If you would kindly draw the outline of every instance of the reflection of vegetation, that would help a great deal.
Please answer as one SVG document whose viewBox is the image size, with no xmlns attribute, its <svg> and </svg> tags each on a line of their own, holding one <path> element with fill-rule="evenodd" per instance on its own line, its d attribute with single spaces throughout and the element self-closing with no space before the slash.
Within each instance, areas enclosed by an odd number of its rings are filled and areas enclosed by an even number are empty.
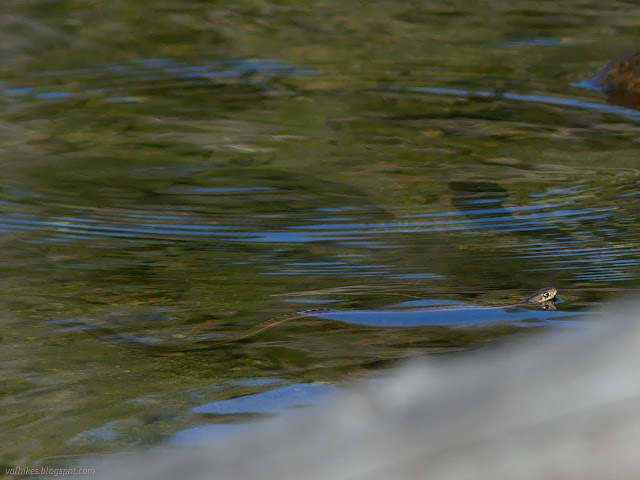
<svg viewBox="0 0 640 480">
<path fill-rule="evenodd" d="M 610 28 L 619 44 L 627 41 L 624 21 L 631 9 L 582 12 L 580 5 L 471 3 L 372 3 L 364 16 L 348 2 L 236 3 L 79 2 L 13 2 L 11 16 L 26 34 L 2 30 L 7 87 L 72 92 L 74 97 L 53 101 L 9 95 L 0 120 L 0 149 L 3 163 L 0 284 L 6 308 L 21 318 L 3 326 L 2 339 L 2 463 L 14 465 L 51 455 L 121 450 L 136 444 L 150 444 L 202 420 L 184 413 L 202 401 L 191 389 L 206 389 L 206 401 L 262 390 L 231 387 L 229 380 L 278 377 L 291 382 L 335 381 L 356 376 L 413 353 L 457 351 L 495 340 L 514 329 L 472 330 L 423 329 L 387 330 L 301 320 L 248 341 L 215 350 L 168 356 L 108 347 L 81 331 L 57 331 L 84 321 L 129 333 L 182 340 L 190 335 L 230 334 L 297 307 L 284 299 L 337 300 L 331 307 L 365 308 L 397 303 L 401 294 L 424 298 L 449 298 L 481 303 L 488 298 L 517 298 L 548 282 L 573 287 L 575 297 L 595 303 L 617 287 L 596 271 L 634 276 L 638 237 L 631 219 L 635 201 L 638 126 L 598 113 L 492 99 L 410 95 L 376 88 L 386 84 L 597 96 L 568 89 L 568 82 L 582 78 L 598 64 L 587 38 Z M 123 86 L 117 95 L 136 99 L 129 103 L 112 103 L 101 88 L 113 87 L 114 76 L 102 62 L 130 65 L 136 59 L 172 57 L 190 66 L 219 64 L 219 58 L 274 58 L 321 72 L 317 75 L 213 78 L 191 84 L 158 69 L 156 80 Z M 619 222 L 598 219 L 538 220 L 553 230 L 516 232 L 469 228 L 470 200 L 498 201 L 497 206 L 567 204 L 569 209 L 614 208 Z M 568 38 L 555 47 L 513 49 L 500 43 L 517 35 Z M 102 444 L 82 434 L 114 421 L 120 437 Z M 31 73 L 88 68 L 103 75 L 87 79 L 75 73 L 37 77 Z M 548 191 L 576 186 L 580 189 L 554 194 Z M 541 243 L 556 255 L 532 249 Z M 457 231 L 439 220 L 460 222 Z M 573 247 L 586 253 L 570 257 Z"/>
</svg>

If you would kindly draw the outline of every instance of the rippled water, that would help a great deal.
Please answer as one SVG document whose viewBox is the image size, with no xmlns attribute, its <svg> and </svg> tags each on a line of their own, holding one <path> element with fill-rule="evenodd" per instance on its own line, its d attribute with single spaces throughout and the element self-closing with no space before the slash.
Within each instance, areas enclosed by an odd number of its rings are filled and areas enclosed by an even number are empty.
<svg viewBox="0 0 640 480">
<path fill-rule="evenodd" d="M 0 72 L 0 147 L 3 175 L 0 190 L 1 296 L 1 465 L 68 465 L 87 455 L 123 452 L 160 443 L 189 446 L 207 432 L 214 434 L 309 406 L 322 395 L 412 355 L 452 353 L 541 329 L 574 327 L 588 308 L 612 301 L 638 286 L 638 112 L 607 104 L 603 95 L 582 82 L 609 58 L 628 49 L 633 37 L 628 4 L 559 6 L 525 2 L 483 9 L 471 4 L 371 5 L 366 17 L 337 1 L 311 6 L 166 4 L 153 15 L 122 5 L 50 11 L 44 2 L 17 2 L 3 22 L 20 26 L 20 33 L 2 33 L 6 64 Z M 237 342 L 207 347 L 278 315 L 329 306 L 326 313 L 294 319 Z M 520 300 L 547 284 L 557 286 L 563 301 L 555 312 L 523 308 Z M 88 30 L 75 14 L 93 19 Z"/>
</svg>

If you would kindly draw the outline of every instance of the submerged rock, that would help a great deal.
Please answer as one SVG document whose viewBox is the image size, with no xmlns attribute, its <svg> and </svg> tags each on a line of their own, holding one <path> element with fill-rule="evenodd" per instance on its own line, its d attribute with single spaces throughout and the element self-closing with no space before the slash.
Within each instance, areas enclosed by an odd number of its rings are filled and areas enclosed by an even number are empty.
<svg viewBox="0 0 640 480">
<path fill-rule="evenodd" d="M 625 54 L 610 61 L 594 73 L 587 81 L 591 85 L 602 90 L 607 93 L 609 102 L 635 109 L 640 109 L 640 50 L 632 52 Z"/>
</svg>

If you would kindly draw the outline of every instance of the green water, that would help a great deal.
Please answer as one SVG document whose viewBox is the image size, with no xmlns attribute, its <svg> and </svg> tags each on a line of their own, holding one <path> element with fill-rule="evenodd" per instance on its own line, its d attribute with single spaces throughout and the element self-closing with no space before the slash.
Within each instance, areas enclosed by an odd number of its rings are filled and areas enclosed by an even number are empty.
<svg viewBox="0 0 640 480">
<path fill-rule="evenodd" d="M 0 465 L 68 465 L 94 454 L 117 454 L 170 441 L 176 433 L 204 424 L 236 424 L 263 420 L 262 408 L 232 413 L 201 413 L 191 410 L 203 404 L 273 391 L 274 385 L 337 385 L 378 373 L 402 358 L 428 353 L 451 354 L 535 330 L 568 326 L 563 315 L 610 302 L 638 287 L 638 113 L 624 110 L 599 111 L 606 103 L 602 93 L 573 87 L 611 57 L 634 47 L 636 8 L 624 2 L 456 2 L 371 2 L 226 3 L 204 2 L 91 2 L 39 0 L 0 6 L 0 81 L 0 242 L 3 254 L 0 264 Z M 301 318 L 237 343 L 189 352 L 189 346 L 234 334 L 280 314 L 318 307 L 370 313 L 357 319 Z M 545 316 L 516 309 L 492 318 L 495 306 L 514 303 L 546 284 L 557 286 L 565 302 Z M 120 347 L 100 332 L 108 330 L 147 348 Z M 448 305 L 444 324 L 429 317 L 432 304 Z M 186 347 L 167 355 L 163 347 Z"/>
</svg>

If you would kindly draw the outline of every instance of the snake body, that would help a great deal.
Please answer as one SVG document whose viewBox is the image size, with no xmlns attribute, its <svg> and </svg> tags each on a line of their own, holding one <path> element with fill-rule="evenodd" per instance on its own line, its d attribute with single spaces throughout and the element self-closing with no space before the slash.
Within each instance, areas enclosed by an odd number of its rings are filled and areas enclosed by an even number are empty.
<svg viewBox="0 0 640 480">
<path fill-rule="evenodd" d="M 101 342 L 123 347 L 145 349 L 160 352 L 180 352 L 209 349 L 218 346 L 234 343 L 259 334 L 284 323 L 298 319 L 330 312 L 334 310 L 319 308 L 285 314 L 267 320 L 235 334 L 222 338 L 185 346 L 159 345 L 152 345 L 126 337 L 107 328 L 94 326 L 83 331 L 99 338 Z M 547 310 L 556 310 L 555 303 L 557 291 L 556 287 L 544 287 L 531 295 L 520 303 L 501 305 L 500 308 L 504 308 L 526 304 Z"/>
</svg>

